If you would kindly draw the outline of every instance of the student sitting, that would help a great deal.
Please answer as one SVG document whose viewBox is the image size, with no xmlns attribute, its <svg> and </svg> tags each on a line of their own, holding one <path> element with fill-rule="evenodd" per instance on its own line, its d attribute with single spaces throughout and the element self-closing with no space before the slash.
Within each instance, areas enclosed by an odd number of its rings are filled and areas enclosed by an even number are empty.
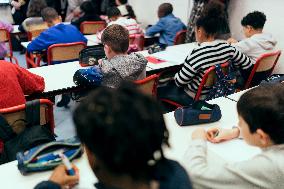
<svg viewBox="0 0 284 189">
<path fill-rule="evenodd" d="M 159 20 L 157 24 L 152 26 L 151 27 L 147 29 L 146 34 L 148 36 L 153 36 L 158 33 L 160 34 L 159 43 L 166 45 L 173 45 L 176 34 L 180 31 L 186 29 L 186 27 L 179 18 L 175 17 L 172 12 L 173 12 L 173 8 L 171 4 L 169 3 L 164 3 L 159 6 L 158 13 Z"/>
<path fill-rule="evenodd" d="M 47 7 L 46 1 L 44 0 L 30 0 L 28 7 L 27 13 L 27 17 L 19 27 L 19 30 L 23 32 L 29 32 L 27 31 L 46 29 L 47 27 L 47 25 L 43 20 L 41 16 L 41 12 L 43 9 Z"/>
<path fill-rule="evenodd" d="M 132 81 L 145 78 L 146 76 L 146 65 L 148 61 L 140 54 L 134 53 L 127 55 L 127 51 L 129 46 L 129 33 L 127 29 L 120 25 L 114 24 L 107 27 L 104 31 L 102 35 L 102 41 L 107 59 L 103 59 L 99 65 L 103 76 L 102 85 L 110 87 L 118 87 L 123 80 L 128 80 Z"/>
<path fill-rule="evenodd" d="M 196 188 L 216 188 L 220 189 L 259 188 L 275 189 L 284 188 L 284 155 L 284 95 L 284 84 L 271 84 L 254 88 L 243 94 L 237 104 L 237 108 L 239 119 L 239 126 L 230 130 L 218 128 L 210 128 L 207 132 L 203 129 L 199 129 L 193 132 L 192 137 L 192 141 L 185 156 L 184 164 L 188 171 Z M 207 148 L 206 139 L 215 143 L 239 137 L 240 133 L 246 142 L 250 145 L 256 146 L 261 148 L 262 152 L 251 159 L 246 161 L 235 163 L 227 163 L 218 166 L 208 162 L 214 162 L 209 160 L 206 154 Z M 218 157 L 214 157 L 215 162 L 216 161 Z M 220 133 L 216 136 L 217 131 Z"/>
<path fill-rule="evenodd" d="M 250 13 L 243 18 L 241 22 L 246 39 L 239 41 L 239 42 L 232 38 L 228 39 L 229 44 L 230 43 L 240 51 L 245 54 L 251 59 L 253 64 L 256 62 L 257 58 L 258 58 L 263 54 L 273 50 L 277 42 L 276 41 L 272 36 L 271 34 L 263 32 L 263 28 L 266 21 L 266 17 L 263 12 L 255 11 L 251 13 Z"/>
<path fill-rule="evenodd" d="M 7 48 L 5 42 L 0 42 L 0 60 L 2 60 L 6 57 L 7 53 Z M 13 26 L 11 24 L 2 22 L 1 20 L 0 23 L 0 29 L 4 29 L 8 31 L 8 32 L 12 32 L 13 30 Z"/>
<path fill-rule="evenodd" d="M 234 47 L 222 40 L 217 40 L 216 37 L 220 31 L 226 21 L 224 17 L 220 5 L 216 4 L 216 6 L 214 6 L 208 11 L 207 15 L 204 15 L 199 18 L 196 23 L 195 32 L 196 38 L 199 44 L 198 45 L 185 60 L 183 66 L 179 72 L 175 74 L 175 83 L 171 83 L 167 86 L 158 88 L 158 96 L 161 98 L 166 98 L 174 101 L 182 105 L 187 105 L 191 104 L 197 92 L 199 86 L 204 75 L 206 70 L 212 66 L 218 64 L 222 64 L 229 61 L 237 68 L 241 70 L 246 70 L 251 68 L 252 64 L 250 59 L 240 52 Z M 201 95 L 201 99 L 205 99 L 209 92 L 212 87 L 203 88 Z"/>
<path fill-rule="evenodd" d="M 164 122 L 161 109 L 157 103 L 150 97 L 141 93 L 135 86 L 127 84 L 122 86 L 116 90 L 108 88 L 102 87 L 96 90 L 87 97 L 76 109 L 73 116 L 78 136 L 85 147 L 89 163 L 98 180 L 95 186 L 98 189 L 187 189 L 191 189 L 191 184 L 187 174 L 181 165 L 178 162 L 164 158 L 163 149 L 168 146 L 168 138 L 169 134 Z M 56 168 L 48 181 L 45 181 L 37 185 L 34 189 L 42 189 L 63 188 L 67 186 L 73 185 L 79 181 L 79 177 L 78 170 L 76 176 L 70 176 L 66 174 L 66 169 L 63 165 Z"/>
<path fill-rule="evenodd" d="M 115 1 L 117 6 L 117 7 L 120 11 L 122 16 L 128 18 L 136 19 L 136 16 L 132 8 L 128 3 L 128 0 L 117 0 Z"/>
<path fill-rule="evenodd" d="M 6 108 L 18 105 L 23 104 L 26 102 L 24 94 L 25 95 L 29 95 L 33 93 L 40 93 L 44 91 L 45 86 L 44 79 L 41 77 L 29 72 L 29 71 L 25 69 L 6 61 L 0 61 L 0 95 L 1 93 L 0 100 L 0 108 Z"/>
<path fill-rule="evenodd" d="M 79 18 L 74 18 L 71 23 L 73 25 L 75 25 L 80 31 L 80 26 L 82 22 L 87 21 L 101 21 L 101 20 L 98 14 L 94 11 L 95 9 L 95 5 L 90 1 L 84 1 L 80 6 L 81 13 L 80 14 Z"/>
<path fill-rule="evenodd" d="M 50 28 L 46 30 L 43 32 L 29 44 L 27 48 L 28 52 L 39 51 L 43 51 L 48 49 L 48 47 L 54 44 L 70 43 L 75 42 L 82 42 L 87 43 L 87 39 L 80 33 L 76 27 L 72 25 L 68 25 L 61 23 L 61 18 L 58 14 L 55 9 L 48 7 L 42 11 L 42 17 L 43 19 L 47 24 Z"/>
</svg>

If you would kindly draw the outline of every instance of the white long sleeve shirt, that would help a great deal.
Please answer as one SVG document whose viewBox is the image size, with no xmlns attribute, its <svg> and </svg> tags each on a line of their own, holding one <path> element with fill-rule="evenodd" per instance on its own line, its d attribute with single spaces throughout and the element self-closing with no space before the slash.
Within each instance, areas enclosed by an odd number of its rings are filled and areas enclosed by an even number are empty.
<svg viewBox="0 0 284 189">
<path fill-rule="evenodd" d="M 183 164 L 189 173 L 192 182 L 195 189 L 203 188 L 218 189 L 280 189 L 284 188 L 284 145 L 275 145 L 271 147 L 263 149 L 261 153 L 250 160 L 234 163 L 224 163 L 223 165 L 217 164 L 210 164 L 207 156 L 207 145 L 205 140 L 193 140 L 190 144 L 185 156 Z M 219 161 L 223 161 L 221 158 Z"/>
</svg>

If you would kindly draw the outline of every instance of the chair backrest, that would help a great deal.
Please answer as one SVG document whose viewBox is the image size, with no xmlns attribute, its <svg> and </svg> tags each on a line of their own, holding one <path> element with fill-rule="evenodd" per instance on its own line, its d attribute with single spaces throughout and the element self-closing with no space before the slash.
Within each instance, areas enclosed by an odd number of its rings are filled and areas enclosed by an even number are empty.
<svg viewBox="0 0 284 189">
<path fill-rule="evenodd" d="M 27 32 L 28 36 L 28 40 L 31 41 L 35 38 L 39 36 L 42 32 L 46 30 L 47 29 L 39 29 L 37 30 L 32 30 Z"/>
<path fill-rule="evenodd" d="M 249 88 L 251 84 L 256 72 L 266 72 L 268 77 L 269 76 L 270 76 L 274 69 L 276 65 L 281 54 L 281 51 L 275 51 L 277 52 L 268 53 L 264 54 L 258 58 L 247 80 L 245 85 L 245 89 Z M 263 79 L 265 79 L 264 77 Z"/>
<path fill-rule="evenodd" d="M 15 63 L 18 64 L 18 60 L 14 57 L 13 56 L 12 43 L 9 31 L 5 29 L 0 29 L 0 42 L 4 43 L 8 43 L 9 49 L 9 53 L 8 51 L 6 56 L 9 57 L 11 62 L 13 62 L 13 59 Z"/>
<path fill-rule="evenodd" d="M 0 42 L 8 42 L 10 38 L 9 37 L 9 32 L 5 29 L 0 29 Z"/>
<path fill-rule="evenodd" d="M 0 114 L 2 114 L 12 128 L 16 133 L 19 133 L 25 129 L 26 124 L 24 120 L 26 120 L 26 116 L 25 112 L 26 104 L 16 106 L 7 108 L 0 109 Z M 52 102 L 46 99 L 40 99 L 40 125 L 47 125 L 52 133 L 54 133 L 54 125 L 53 104 Z"/>
<path fill-rule="evenodd" d="M 143 93 L 150 95 L 154 97 L 156 97 L 157 92 L 157 88 L 158 80 L 159 76 L 156 74 L 152 74 L 154 75 L 151 75 L 141 80 L 138 80 L 133 83 L 137 84 Z"/>
<path fill-rule="evenodd" d="M 184 44 L 186 39 L 186 34 L 187 30 L 182 30 L 178 32 L 175 37 L 174 41 L 174 45 Z"/>
<path fill-rule="evenodd" d="M 133 34 L 129 35 L 129 44 L 132 45 L 136 45 L 139 51 L 142 51 L 144 48 L 145 41 L 144 34 Z"/>
<path fill-rule="evenodd" d="M 104 21 L 84 21 L 86 22 L 82 22 L 80 26 L 80 30 L 82 34 L 96 34 L 96 33 L 101 31 L 105 29 L 106 27 L 106 22 Z"/>
<path fill-rule="evenodd" d="M 57 44 L 51 45 L 48 49 L 47 53 L 48 59 L 48 65 L 51 65 L 53 61 L 65 61 L 78 59 L 80 51 L 86 48 L 86 44 L 83 42 L 73 42 L 75 43 Z"/>
<path fill-rule="evenodd" d="M 204 75 L 202 79 L 196 94 L 194 99 L 197 100 L 199 100 L 200 97 L 202 92 L 203 87 L 210 87 L 214 85 L 216 83 L 217 79 L 216 73 L 215 70 L 215 66 L 211 66 L 210 68 L 206 70 Z M 227 74 L 228 70 L 229 64 L 228 62 L 221 64 L 221 67 L 224 74 Z"/>
</svg>

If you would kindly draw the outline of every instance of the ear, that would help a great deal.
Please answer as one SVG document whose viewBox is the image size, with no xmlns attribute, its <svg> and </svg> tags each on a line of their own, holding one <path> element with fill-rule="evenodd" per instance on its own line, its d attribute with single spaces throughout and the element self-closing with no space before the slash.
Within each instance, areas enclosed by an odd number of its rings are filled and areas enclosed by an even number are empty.
<svg viewBox="0 0 284 189">
<path fill-rule="evenodd" d="M 270 136 L 267 134 L 261 129 L 257 129 L 256 132 L 257 136 L 258 135 L 261 145 L 265 146 L 264 147 L 268 146 L 271 142 Z"/>
<path fill-rule="evenodd" d="M 106 44 L 105 45 L 105 49 L 106 53 L 110 54 L 112 51 L 111 47 Z"/>
</svg>

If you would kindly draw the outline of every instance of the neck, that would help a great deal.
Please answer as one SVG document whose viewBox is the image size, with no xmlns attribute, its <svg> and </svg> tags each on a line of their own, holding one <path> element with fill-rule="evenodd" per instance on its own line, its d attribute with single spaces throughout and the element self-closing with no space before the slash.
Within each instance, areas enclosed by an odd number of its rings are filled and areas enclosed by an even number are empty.
<svg viewBox="0 0 284 189">
<path fill-rule="evenodd" d="M 252 36 L 256 34 L 260 34 L 264 32 L 263 31 L 262 29 L 257 29 L 259 30 L 254 30 L 251 35 Z"/>
</svg>

